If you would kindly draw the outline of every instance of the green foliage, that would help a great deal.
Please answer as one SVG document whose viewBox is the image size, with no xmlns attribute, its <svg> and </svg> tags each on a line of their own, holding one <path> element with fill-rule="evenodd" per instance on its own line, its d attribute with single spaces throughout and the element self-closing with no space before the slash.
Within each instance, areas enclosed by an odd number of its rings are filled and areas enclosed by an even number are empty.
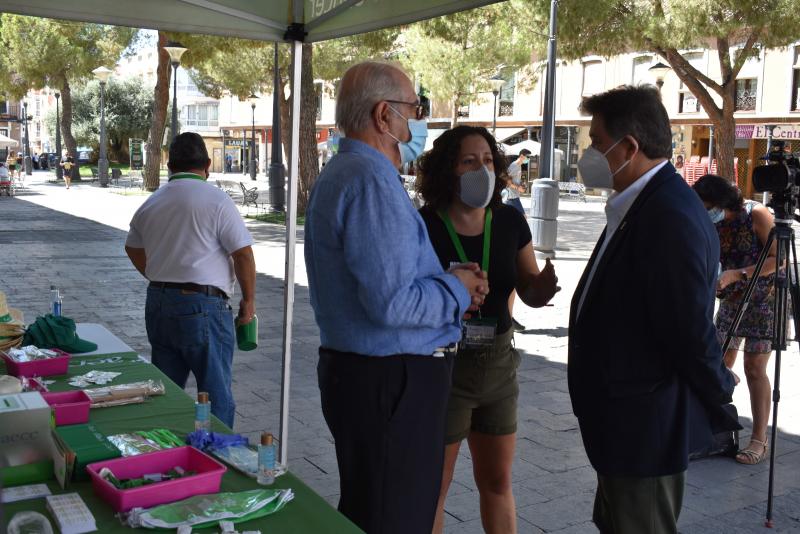
<svg viewBox="0 0 800 534">
<path fill-rule="evenodd" d="M 655 51 L 659 48 L 683 49 L 696 47 L 707 48 L 712 41 L 723 39 L 732 45 L 743 44 L 754 34 L 758 43 L 765 47 L 783 46 L 800 37 L 800 11 L 797 0 L 571 0 L 560 2 L 558 16 L 558 53 L 560 58 L 573 59 L 590 54 L 606 56 L 637 50 Z M 520 0 L 534 21 L 529 28 L 548 28 L 550 0 Z M 537 45 L 537 50 L 543 55 L 547 39 L 531 32 L 531 41 Z"/>
<path fill-rule="evenodd" d="M 136 29 L 94 24 L 89 24 L 7 14 L 0 17 L 0 70 L 6 74 L 0 78 L 0 90 L 13 98 L 19 98 L 25 95 L 29 89 L 39 89 L 47 86 L 61 88 L 65 82 L 71 83 L 90 78 L 92 70 L 102 65 L 113 67 L 122 52 L 133 40 Z"/>
<path fill-rule="evenodd" d="M 121 80 L 112 78 L 107 82 L 105 92 L 106 132 L 112 154 L 122 161 L 126 161 L 129 138 L 146 138 L 152 118 L 153 98 L 152 90 L 144 85 L 139 78 L 133 77 Z M 72 93 L 73 103 L 73 132 L 78 145 L 92 147 L 96 155 L 98 151 L 100 124 L 100 87 L 98 81 L 92 81 L 75 88 Z M 55 112 L 49 112 L 45 119 L 48 132 L 55 132 Z"/>
<path fill-rule="evenodd" d="M 404 49 L 402 61 L 434 98 L 454 105 L 463 98 L 473 100 L 478 93 L 490 91 L 489 78 L 501 72 L 508 73 L 516 71 L 529 63 L 531 58 L 531 47 L 529 38 L 521 29 L 527 15 L 519 9 L 520 5 L 514 0 L 417 23 L 403 33 Z"/>
</svg>

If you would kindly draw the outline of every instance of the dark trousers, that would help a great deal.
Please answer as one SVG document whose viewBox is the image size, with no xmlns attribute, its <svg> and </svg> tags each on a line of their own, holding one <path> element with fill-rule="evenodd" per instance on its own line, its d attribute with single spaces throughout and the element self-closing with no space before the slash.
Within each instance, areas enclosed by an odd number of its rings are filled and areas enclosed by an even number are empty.
<svg viewBox="0 0 800 534">
<path fill-rule="evenodd" d="M 681 509 L 685 483 L 685 471 L 677 474 L 657 477 L 612 477 L 598 474 L 598 484 L 594 507 L 593 520 L 602 534 L 676 534 L 678 517 Z"/>
<path fill-rule="evenodd" d="M 450 388 L 451 359 L 415 355 L 400 355 L 384 357 L 372 357 L 321 349 L 318 372 L 323 414 L 335 441 L 341 491 L 339 510 L 368 534 L 429 534 L 433 524 L 443 469 L 445 414 Z"/>
</svg>

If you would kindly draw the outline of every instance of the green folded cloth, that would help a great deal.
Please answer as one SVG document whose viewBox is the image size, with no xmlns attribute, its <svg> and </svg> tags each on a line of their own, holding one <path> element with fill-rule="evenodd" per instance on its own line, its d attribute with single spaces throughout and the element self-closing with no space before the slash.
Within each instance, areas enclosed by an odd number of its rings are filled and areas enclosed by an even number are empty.
<svg viewBox="0 0 800 534">
<path fill-rule="evenodd" d="M 26 331 L 23 341 L 23 345 L 34 345 L 39 348 L 57 348 L 72 354 L 89 352 L 97 350 L 97 344 L 81 339 L 77 335 L 75 323 L 71 318 L 48 314 L 36 318 L 35 322 L 30 325 Z"/>
</svg>

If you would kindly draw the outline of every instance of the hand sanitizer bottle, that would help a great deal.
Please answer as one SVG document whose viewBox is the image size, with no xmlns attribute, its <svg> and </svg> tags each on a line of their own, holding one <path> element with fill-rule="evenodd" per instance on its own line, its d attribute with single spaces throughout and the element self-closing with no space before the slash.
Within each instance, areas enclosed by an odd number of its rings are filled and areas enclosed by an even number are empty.
<svg viewBox="0 0 800 534">
<path fill-rule="evenodd" d="M 261 436 L 261 444 L 258 449 L 258 467 L 257 482 L 262 485 L 271 485 L 275 480 L 275 472 L 276 450 L 272 434 L 264 432 Z"/>
<path fill-rule="evenodd" d="M 195 406 L 195 430 L 204 430 L 210 433 L 211 429 L 210 412 L 211 405 L 210 404 L 208 392 L 199 392 Z"/>
</svg>

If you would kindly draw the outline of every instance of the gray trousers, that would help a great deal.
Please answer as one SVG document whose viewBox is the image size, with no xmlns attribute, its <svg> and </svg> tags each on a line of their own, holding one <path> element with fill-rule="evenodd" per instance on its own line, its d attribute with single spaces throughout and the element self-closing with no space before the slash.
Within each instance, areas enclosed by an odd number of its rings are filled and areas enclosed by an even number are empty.
<svg viewBox="0 0 800 534">
<path fill-rule="evenodd" d="M 685 481 L 685 471 L 677 474 L 658 477 L 637 478 L 633 477 L 611 477 L 598 474 L 598 484 L 594 505 L 593 520 L 602 534 L 677 534 L 677 523 L 682 505 Z"/>
</svg>

